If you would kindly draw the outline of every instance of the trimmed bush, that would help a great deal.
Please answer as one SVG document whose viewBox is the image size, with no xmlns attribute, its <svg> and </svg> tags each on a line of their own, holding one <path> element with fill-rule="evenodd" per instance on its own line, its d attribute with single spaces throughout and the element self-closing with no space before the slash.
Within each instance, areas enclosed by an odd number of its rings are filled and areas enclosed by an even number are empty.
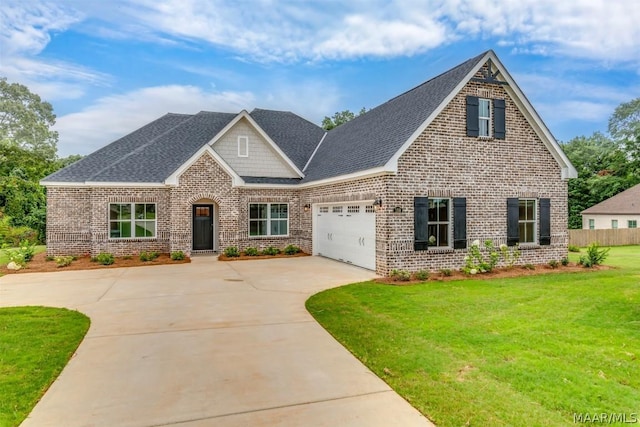
<svg viewBox="0 0 640 427">
<path fill-rule="evenodd" d="M 259 250 L 255 247 L 249 247 L 244 250 L 244 254 L 248 256 L 257 256 L 260 254 Z"/>
<path fill-rule="evenodd" d="M 448 268 L 443 268 L 439 270 L 442 275 L 448 277 L 452 275 L 452 270 Z"/>
<path fill-rule="evenodd" d="M 240 255 L 240 253 L 237 247 L 233 246 L 228 246 L 230 247 L 225 248 L 223 252 L 223 254 L 227 257 L 239 257 Z"/>
<path fill-rule="evenodd" d="M 270 246 L 262 250 L 262 254 L 265 255 L 269 255 L 274 256 L 272 255 L 277 255 L 280 253 L 280 249 Z"/>
<path fill-rule="evenodd" d="M 550 260 L 548 263 L 549 266 L 553 269 L 557 268 L 559 266 L 559 262 L 556 260 Z"/>
<path fill-rule="evenodd" d="M 568 266 L 569 264 L 569 258 L 567 257 L 563 257 L 561 260 L 562 267 L 563 266 Z"/>
<path fill-rule="evenodd" d="M 55 262 L 58 268 L 60 268 L 68 266 L 73 262 L 74 258 L 73 256 L 58 256 L 60 257 L 55 257 Z"/>
<path fill-rule="evenodd" d="M 423 281 L 428 279 L 430 273 L 428 270 L 422 269 L 414 273 L 414 275 L 415 279 Z"/>
<path fill-rule="evenodd" d="M 400 269 L 393 269 L 391 272 L 390 276 L 393 280 L 400 281 L 409 281 L 411 278 L 411 274 L 409 271 Z"/>
<path fill-rule="evenodd" d="M 571 252 L 578 253 L 580 252 L 580 248 L 578 246 L 574 245 L 569 245 L 568 247 L 568 251 Z"/>
<path fill-rule="evenodd" d="M 141 252 L 139 255 L 139 259 L 144 262 L 152 261 L 158 258 L 159 254 L 158 252 L 152 251 L 149 252 L 145 251 L 146 252 Z"/>
<path fill-rule="evenodd" d="M 114 264 L 115 260 L 115 258 L 113 254 L 109 253 L 103 253 L 105 252 L 98 254 L 95 258 L 95 262 L 97 262 L 102 265 L 110 265 Z"/>
<path fill-rule="evenodd" d="M 172 260 L 176 261 L 180 260 L 184 260 L 186 256 L 185 255 L 183 251 L 180 250 L 178 251 L 171 252 L 170 257 Z"/>
<path fill-rule="evenodd" d="M 290 244 L 291 245 L 289 245 L 285 247 L 283 252 L 287 255 L 294 255 L 300 252 L 301 252 L 301 250 L 298 246 Z"/>
</svg>

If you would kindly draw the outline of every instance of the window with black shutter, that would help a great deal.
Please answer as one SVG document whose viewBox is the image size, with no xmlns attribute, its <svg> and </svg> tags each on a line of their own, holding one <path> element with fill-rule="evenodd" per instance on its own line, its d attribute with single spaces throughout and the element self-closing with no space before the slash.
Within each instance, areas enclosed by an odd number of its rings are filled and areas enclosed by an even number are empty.
<svg viewBox="0 0 640 427">
<path fill-rule="evenodd" d="M 505 99 L 494 99 L 493 103 L 494 135 L 495 139 L 505 139 L 506 135 L 505 110 Z"/>
<path fill-rule="evenodd" d="M 467 136 L 474 137 L 479 137 L 479 98 L 474 96 L 466 96 L 466 120 Z"/>
<path fill-rule="evenodd" d="M 519 242 L 519 198 L 508 198 L 507 201 L 507 246 L 516 246 Z"/>
<path fill-rule="evenodd" d="M 429 203 L 427 197 L 414 197 L 414 250 L 419 251 L 428 249 L 428 213 Z"/>
<path fill-rule="evenodd" d="M 506 139 L 505 99 L 491 99 L 481 98 L 474 96 L 466 96 L 466 124 L 467 136 L 474 137 Z"/>
<path fill-rule="evenodd" d="M 541 198 L 539 201 L 540 216 L 539 221 L 539 245 L 551 245 L 551 220 L 550 199 L 546 198 Z"/>
<path fill-rule="evenodd" d="M 467 247 L 466 224 L 466 198 L 453 198 L 453 223 L 454 245 L 454 249 L 463 249 Z"/>
</svg>

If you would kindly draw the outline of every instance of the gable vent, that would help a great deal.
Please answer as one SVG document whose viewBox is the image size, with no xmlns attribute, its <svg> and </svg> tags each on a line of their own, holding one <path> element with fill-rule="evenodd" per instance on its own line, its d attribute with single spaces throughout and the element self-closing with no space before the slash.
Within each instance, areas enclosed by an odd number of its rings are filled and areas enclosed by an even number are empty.
<svg viewBox="0 0 640 427">
<path fill-rule="evenodd" d="M 478 88 L 477 91 L 477 96 L 481 98 L 493 98 L 493 91 L 489 89 L 483 88 Z"/>
</svg>

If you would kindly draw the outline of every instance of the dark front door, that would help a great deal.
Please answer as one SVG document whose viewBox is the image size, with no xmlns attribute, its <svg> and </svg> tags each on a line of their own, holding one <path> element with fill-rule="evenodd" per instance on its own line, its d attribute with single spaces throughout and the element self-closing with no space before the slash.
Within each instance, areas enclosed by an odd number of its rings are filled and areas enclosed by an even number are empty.
<svg viewBox="0 0 640 427">
<path fill-rule="evenodd" d="M 213 205 L 193 205 L 193 250 L 213 250 L 213 236 L 214 232 L 213 227 Z"/>
</svg>

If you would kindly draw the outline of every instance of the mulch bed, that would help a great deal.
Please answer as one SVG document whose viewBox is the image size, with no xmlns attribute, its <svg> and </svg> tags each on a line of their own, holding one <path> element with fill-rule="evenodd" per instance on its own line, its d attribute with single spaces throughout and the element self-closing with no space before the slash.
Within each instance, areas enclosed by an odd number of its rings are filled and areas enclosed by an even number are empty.
<svg viewBox="0 0 640 427">
<path fill-rule="evenodd" d="M 467 279 L 481 279 L 485 280 L 492 279 L 517 277 L 566 272 L 585 272 L 607 270 L 612 269 L 613 267 L 601 265 L 590 268 L 586 268 L 575 263 L 571 263 L 565 267 L 560 265 L 556 268 L 551 268 L 548 264 L 535 265 L 533 269 L 528 269 L 521 266 L 514 266 L 510 268 L 497 268 L 488 273 L 479 273 L 475 275 L 468 275 L 460 271 L 451 271 L 451 276 L 446 276 L 440 272 L 432 272 L 427 280 L 419 280 L 401 281 L 395 280 L 389 277 L 378 278 L 374 280 L 379 283 L 401 286 L 418 284 L 427 281 L 445 281 Z"/>
<path fill-rule="evenodd" d="M 79 257 L 68 266 L 64 267 L 58 267 L 55 261 L 47 261 L 45 252 L 36 255 L 25 267 L 19 270 L 9 270 L 4 266 L 0 267 L 0 274 L 15 274 L 24 273 L 47 272 L 65 271 L 74 270 L 87 270 L 108 268 L 131 267 L 171 264 L 191 263 L 189 258 L 175 261 L 171 259 L 169 254 L 161 254 L 155 260 L 145 262 L 141 261 L 137 255 L 132 255 L 130 259 L 126 259 L 122 257 L 116 257 L 113 265 L 103 265 L 96 262 L 91 262 L 89 256 L 83 256 Z"/>
<path fill-rule="evenodd" d="M 237 257 L 228 257 L 223 254 L 218 255 L 218 260 L 223 261 L 231 261 L 254 260 L 264 259 L 283 258 L 290 258 L 310 256 L 309 254 L 303 252 L 299 252 L 299 253 L 291 255 L 283 254 L 283 253 L 276 255 L 265 255 L 249 256 L 243 254 Z"/>
</svg>

